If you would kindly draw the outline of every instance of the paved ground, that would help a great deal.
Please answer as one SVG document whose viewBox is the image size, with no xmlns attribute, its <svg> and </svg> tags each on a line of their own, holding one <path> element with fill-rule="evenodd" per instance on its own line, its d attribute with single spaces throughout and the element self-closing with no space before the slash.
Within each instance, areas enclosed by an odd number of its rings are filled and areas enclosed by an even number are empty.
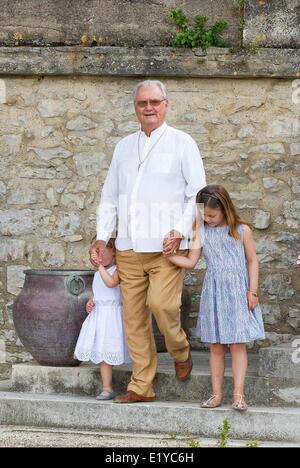
<svg viewBox="0 0 300 468">
<path fill-rule="evenodd" d="M 74 430 L 26 427 L 6 426 L 0 426 L 0 447 L 189 447 L 188 442 L 183 440 L 175 440 L 168 436 L 163 435 L 133 434 L 93 431 L 80 431 Z"/>
<path fill-rule="evenodd" d="M 196 438 L 189 434 L 182 436 L 175 434 L 166 435 L 158 434 L 145 434 L 90 431 L 42 428 L 9 426 L 0 426 L 0 448 L 9 447 L 98 447 L 107 448 L 136 447 L 163 448 L 188 448 L 197 446 L 204 447 L 217 447 L 219 440 L 210 439 Z M 277 443 L 271 442 L 257 442 L 258 447 L 294 447 L 298 444 Z M 236 441 L 228 439 L 228 447 L 245 447 L 248 441 Z"/>
</svg>

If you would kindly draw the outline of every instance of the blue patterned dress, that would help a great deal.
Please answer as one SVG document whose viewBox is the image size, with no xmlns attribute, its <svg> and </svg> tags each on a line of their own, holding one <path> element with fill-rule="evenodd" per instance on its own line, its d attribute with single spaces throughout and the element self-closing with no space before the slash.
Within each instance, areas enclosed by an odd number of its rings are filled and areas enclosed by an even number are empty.
<svg viewBox="0 0 300 468">
<path fill-rule="evenodd" d="M 219 343 L 223 344 L 246 343 L 265 338 L 261 309 L 258 304 L 253 311 L 248 309 L 247 297 L 248 283 L 248 273 L 244 247 L 242 240 L 237 240 L 229 236 L 229 226 L 211 227 L 205 224 L 204 231 L 203 253 L 207 268 L 202 290 L 199 313 L 196 331 L 196 335 L 201 337 L 202 341 L 208 343 Z M 237 230 L 243 238 L 243 225 L 238 225 Z"/>
</svg>

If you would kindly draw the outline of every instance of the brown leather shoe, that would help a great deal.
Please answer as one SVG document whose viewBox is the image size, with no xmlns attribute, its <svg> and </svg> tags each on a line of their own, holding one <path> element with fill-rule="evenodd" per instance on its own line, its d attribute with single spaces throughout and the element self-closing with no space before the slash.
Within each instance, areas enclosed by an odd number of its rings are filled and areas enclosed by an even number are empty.
<svg viewBox="0 0 300 468">
<path fill-rule="evenodd" d="M 147 397 L 142 395 L 140 395 L 131 390 L 128 390 L 127 393 L 116 396 L 113 401 L 115 403 L 128 403 L 145 402 L 155 401 L 155 396 L 151 397 Z"/>
<path fill-rule="evenodd" d="M 188 358 L 186 361 L 180 362 L 175 362 L 175 368 L 176 376 L 179 380 L 184 381 L 188 379 L 192 370 L 193 365 L 190 348 Z"/>
</svg>

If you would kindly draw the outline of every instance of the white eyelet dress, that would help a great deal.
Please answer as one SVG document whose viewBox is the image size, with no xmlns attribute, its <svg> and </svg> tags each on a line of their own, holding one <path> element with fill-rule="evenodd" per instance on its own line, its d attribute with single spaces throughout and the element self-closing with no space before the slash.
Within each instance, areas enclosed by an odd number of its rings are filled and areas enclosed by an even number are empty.
<svg viewBox="0 0 300 468">
<path fill-rule="evenodd" d="M 103 361 L 111 365 L 120 365 L 124 363 L 129 363 L 130 359 L 124 334 L 123 317 L 123 312 L 120 288 L 118 284 L 115 288 L 108 288 L 103 281 L 98 270 L 94 276 L 92 288 L 94 296 L 94 307 L 83 323 L 74 353 L 74 357 L 81 361 L 90 361 L 97 364 Z M 107 270 L 110 275 L 113 275 L 116 269 L 115 264 Z"/>
<path fill-rule="evenodd" d="M 202 289 L 199 314 L 196 330 L 196 335 L 201 337 L 202 341 L 206 343 L 219 343 L 224 344 L 245 343 L 263 339 L 265 335 L 261 309 L 258 304 L 253 310 L 248 310 L 247 294 L 249 281 L 243 241 L 243 225 L 238 225 L 237 229 L 241 237 L 241 241 L 229 236 L 229 226 L 211 227 L 205 224 L 204 230 L 203 255 L 207 265 L 207 269 Z"/>
</svg>

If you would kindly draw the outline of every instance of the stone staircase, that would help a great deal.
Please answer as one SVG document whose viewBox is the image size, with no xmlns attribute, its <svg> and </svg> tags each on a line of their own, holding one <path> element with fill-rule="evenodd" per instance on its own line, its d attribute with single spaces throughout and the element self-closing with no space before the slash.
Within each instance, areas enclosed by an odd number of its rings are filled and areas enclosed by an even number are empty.
<svg viewBox="0 0 300 468">
<path fill-rule="evenodd" d="M 201 409 L 198 402 L 210 394 L 210 378 L 208 364 L 208 352 L 193 351 L 194 368 L 190 379 L 186 382 L 180 382 L 175 378 L 173 362 L 167 353 L 159 353 L 159 366 L 155 384 L 157 398 L 156 402 L 125 405 L 118 405 L 110 401 L 99 402 L 94 399 L 100 388 L 100 378 L 97 366 L 83 364 L 78 367 L 61 368 L 40 366 L 34 363 L 13 365 L 11 381 L 3 381 L 0 390 L 0 416 L 1 424 L 8 425 L 90 429 L 95 430 L 111 430 L 168 434 L 174 432 L 182 435 L 185 431 L 200 437 L 216 438 L 219 427 L 227 417 L 231 424 L 230 438 L 264 441 L 289 442 L 300 447 L 300 365 L 291 361 L 291 353 L 295 351 L 290 344 L 261 349 L 259 356 L 249 353 L 249 366 L 246 384 L 246 399 L 250 406 L 247 412 L 241 414 L 232 410 L 230 405 L 232 390 L 232 381 L 230 369 L 230 357 L 226 360 L 225 391 L 224 405 L 213 410 Z M 130 371 L 128 366 L 114 367 L 114 387 L 117 392 L 124 392 L 129 379 Z"/>
</svg>

